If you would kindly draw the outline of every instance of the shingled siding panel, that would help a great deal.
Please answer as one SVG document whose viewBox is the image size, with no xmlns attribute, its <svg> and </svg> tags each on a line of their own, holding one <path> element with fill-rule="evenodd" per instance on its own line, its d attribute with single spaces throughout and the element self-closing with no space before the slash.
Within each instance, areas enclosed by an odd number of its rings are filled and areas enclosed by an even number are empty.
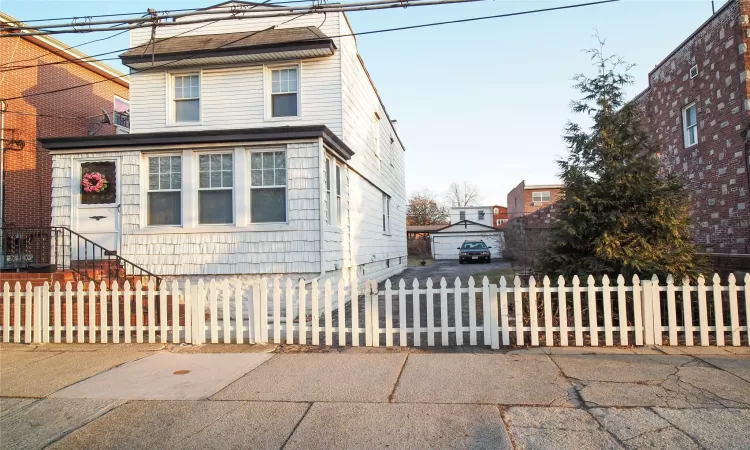
<svg viewBox="0 0 750 450">
<path fill-rule="evenodd" d="M 96 153 L 102 157 L 119 156 L 121 161 L 121 184 L 122 222 L 121 255 L 159 275 L 275 274 L 297 274 L 320 273 L 320 256 L 318 168 L 318 147 L 316 143 L 286 144 L 289 161 L 288 177 L 289 226 L 269 227 L 270 231 L 233 231 L 230 226 L 225 232 L 207 232 L 164 229 L 161 233 L 143 234 L 141 185 L 141 153 L 137 151 Z M 71 217 L 70 198 L 72 194 L 70 183 L 72 161 L 80 155 L 53 155 L 53 162 L 53 225 L 69 226 Z"/>
<path fill-rule="evenodd" d="M 747 21 L 750 3 L 745 1 L 732 0 L 671 55 L 651 72 L 649 82 L 650 88 L 638 99 L 653 133 L 661 142 L 663 150 L 660 154 L 665 172 L 680 174 L 690 192 L 693 219 L 692 230 L 694 240 L 701 250 L 710 253 L 750 253 L 750 185 L 747 169 L 749 163 L 745 133 L 750 123 L 749 119 L 747 46 L 750 42 Z M 698 143 L 686 148 L 683 135 L 683 109 L 694 102 L 697 107 Z M 697 76 L 690 76 L 691 67 L 697 67 Z"/>
</svg>

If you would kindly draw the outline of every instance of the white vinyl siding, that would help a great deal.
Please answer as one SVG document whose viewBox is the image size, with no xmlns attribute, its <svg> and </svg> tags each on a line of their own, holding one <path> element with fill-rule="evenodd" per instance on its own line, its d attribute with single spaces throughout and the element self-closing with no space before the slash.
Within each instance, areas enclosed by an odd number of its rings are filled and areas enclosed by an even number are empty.
<svg viewBox="0 0 750 450">
<path fill-rule="evenodd" d="M 694 103 L 683 109 L 683 122 L 684 144 L 686 148 L 698 143 L 697 109 L 695 103 Z"/>
</svg>

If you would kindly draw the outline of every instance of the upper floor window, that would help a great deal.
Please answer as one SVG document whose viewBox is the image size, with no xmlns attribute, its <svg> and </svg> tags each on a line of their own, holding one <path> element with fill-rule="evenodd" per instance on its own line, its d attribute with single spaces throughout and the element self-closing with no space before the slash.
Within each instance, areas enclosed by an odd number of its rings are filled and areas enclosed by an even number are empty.
<svg viewBox="0 0 750 450">
<path fill-rule="evenodd" d="M 200 74 L 185 74 L 183 75 L 173 75 L 173 105 L 174 115 L 173 119 L 175 123 L 196 122 L 200 121 Z"/>
<path fill-rule="evenodd" d="M 494 214 L 499 214 L 499 208 L 494 208 Z"/>
<path fill-rule="evenodd" d="M 263 152 L 253 152 L 251 156 L 251 223 L 286 222 L 287 210 L 287 170 L 286 151 L 265 151 Z"/>
<path fill-rule="evenodd" d="M 481 210 L 479 210 L 478 213 L 478 220 L 485 220 L 485 211 Z"/>
<path fill-rule="evenodd" d="M 686 148 L 691 146 L 697 144 L 698 140 L 697 125 L 697 113 L 696 106 L 694 103 L 683 109 L 683 122 L 684 144 Z"/>
<path fill-rule="evenodd" d="M 147 215 L 148 225 L 181 225 L 181 199 L 182 173 L 181 156 L 177 155 L 162 156 L 148 157 L 148 187 L 147 200 L 148 204 Z"/>
<path fill-rule="evenodd" d="M 233 224 L 233 155 L 229 152 L 219 154 L 199 154 L 199 187 L 198 192 L 199 224 Z"/>
<path fill-rule="evenodd" d="M 465 211 L 460 211 L 459 214 L 459 220 L 462 221 L 466 220 L 466 215 Z"/>
<path fill-rule="evenodd" d="M 291 68 L 287 68 L 271 69 L 271 88 L 270 101 L 271 105 L 270 110 L 272 118 L 285 117 L 297 117 L 299 114 L 299 93 L 298 89 L 299 83 L 299 72 L 296 66 Z"/>
<path fill-rule="evenodd" d="M 549 202 L 551 198 L 550 193 L 549 191 L 544 191 L 542 192 L 532 192 L 532 201 L 536 203 L 547 202 Z"/>
</svg>

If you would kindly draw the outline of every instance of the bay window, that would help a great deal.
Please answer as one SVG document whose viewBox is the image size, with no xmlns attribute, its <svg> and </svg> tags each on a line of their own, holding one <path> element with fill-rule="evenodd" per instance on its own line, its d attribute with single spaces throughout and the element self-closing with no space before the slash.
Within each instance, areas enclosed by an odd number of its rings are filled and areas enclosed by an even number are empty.
<svg viewBox="0 0 750 450">
<path fill-rule="evenodd" d="M 342 194 L 341 171 L 341 167 L 337 164 L 335 168 L 336 195 L 336 203 L 337 225 L 340 227 L 343 223 L 343 217 Z"/>
<path fill-rule="evenodd" d="M 160 156 L 148 157 L 148 189 L 147 196 L 148 208 L 147 221 L 148 225 L 181 225 L 181 218 L 182 204 L 181 199 L 182 171 L 181 156 L 174 155 Z"/>
<path fill-rule="evenodd" d="M 330 158 L 325 158 L 324 167 L 324 186 L 323 213 L 327 224 L 331 225 L 332 219 L 332 214 L 330 202 L 331 194 L 331 190 L 330 171 L 331 163 Z"/>
<path fill-rule="evenodd" d="M 198 158 L 199 170 L 198 205 L 199 207 L 198 219 L 199 224 L 233 224 L 233 155 L 229 153 L 221 153 L 219 154 L 200 154 Z"/>
<path fill-rule="evenodd" d="M 287 184 L 286 151 L 264 151 L 251 153 L 251 222 L 258 223 L 286 222 L 287 200 L 286 196 Z"/>
</svg>

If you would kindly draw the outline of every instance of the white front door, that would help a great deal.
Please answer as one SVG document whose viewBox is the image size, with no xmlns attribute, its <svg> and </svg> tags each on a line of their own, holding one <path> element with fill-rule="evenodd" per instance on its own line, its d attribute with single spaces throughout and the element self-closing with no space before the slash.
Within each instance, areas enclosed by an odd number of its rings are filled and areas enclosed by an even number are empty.
<svg viewBox="0 0 750 450">
<path fill-rule="evenodd" d="M 119 160 L 115 158 L 88 158 L 76 160 L 73 169 L 73 194 L 72 205 L 74 205 L 73 224 L 73 230 L 107 250 L 113 254 L 119 252 L 120 242 L 120 167 Z M 78 260 L 102 259 L 107 256 L 96 246 L 77 239 L 74 235 L 71 245 L 74 252 L 78 249 Z"/>
</svg>

